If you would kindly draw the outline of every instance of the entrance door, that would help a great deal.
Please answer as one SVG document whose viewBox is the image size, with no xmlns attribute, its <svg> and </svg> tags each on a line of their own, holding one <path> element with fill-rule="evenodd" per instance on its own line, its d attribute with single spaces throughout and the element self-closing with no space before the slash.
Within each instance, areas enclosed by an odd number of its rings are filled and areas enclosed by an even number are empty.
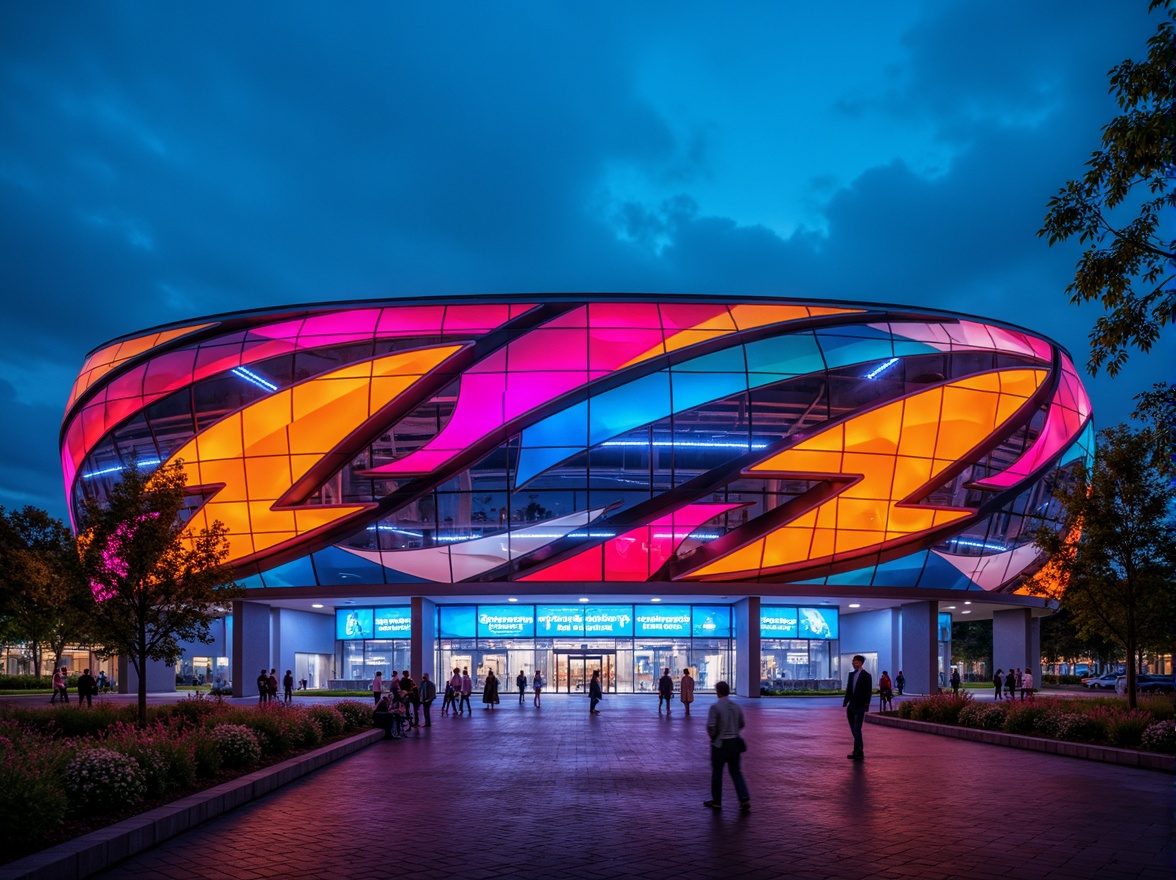
<svg viewBox="0 0 1176 880">
<path fill-rule="evenodd" d="M 566 673 L 561 683 L 565 684 L 566 692 L 587 694 L 593 671 L 599 670 L 602 678 L 602 688 L 604 692 L 615 692 L 615 684 L 613 672 L 615 664 L 615 653 L 596 653 L 583 652 L 567 654 Z"/>
</svg>

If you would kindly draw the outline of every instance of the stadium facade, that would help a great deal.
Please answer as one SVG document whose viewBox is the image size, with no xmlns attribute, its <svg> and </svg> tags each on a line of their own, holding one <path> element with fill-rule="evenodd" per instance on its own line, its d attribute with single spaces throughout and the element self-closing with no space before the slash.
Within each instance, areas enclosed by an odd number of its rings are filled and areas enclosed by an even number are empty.
<svg viewBox="0 0 1176 880">
<path fill-rule="evenodd" d="M 877 669 L 903 670 L 912 691 L 931 691 L 947 672 L 951 620 L 993 618 L 997 665 L 1038 669 L 1037 621 L 1050 604 L 1017 591 L 1045 562 L 1031 537 L 1041 526 L 1061 527 L 1051 486 L 1094 452 L 1090 402 L 1067 352 L 1039 333 L 966 315 L 868 303 L 708 297 L 568 294 L 325 303 L 206 317 L 113 340 L 88 356 L 70 397 L 60 439 L 66 494 L 75 516 L 84 497 L 104 495 L 135 454 L 141 468 L 182 461 L 191 495 L 189 532 L 219 520 L 228 526 L 231 562 L 248 592 L 218 630 L 218 643 L 186 661 L 185 674 L 229 677 L 246 694 L 259 667 L 289 669 L 312 684 L 368 680 L 376 668 L 436 672 L 460 665 L 501 675 L 543 669 L 555 690 L 576 691 L 596 667 L 614 692 L 646 691 L 666 667 L 696 669 L 703 688 L 724 677 L 742 694 L 757 695 L 761 685 L 838 679 L 846 656 L 862 652 Z"/>
</svg>

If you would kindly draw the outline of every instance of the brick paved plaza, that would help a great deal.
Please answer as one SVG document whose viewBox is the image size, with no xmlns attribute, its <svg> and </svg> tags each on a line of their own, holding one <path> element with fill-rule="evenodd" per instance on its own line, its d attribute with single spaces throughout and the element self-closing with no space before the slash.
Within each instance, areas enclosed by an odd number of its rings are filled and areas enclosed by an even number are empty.
<svg viewBox="0 0 1176 880">
<path fill-rule="evenodd" d="M 828 878 L 1164 878 L 1172 876 L 1173 777 L 1167 775 L 866 725 L 866 762 L 847 761 L 850 737 L 838 701 L 829 698 L 742 701 L 748 721 L 745 767 L 754 809 L 741 816 L 727 778 L 721 814 L 702 808 L 710 790 L 704 723 L 711 697 L 704 697 L 688 719 L 677 709 L 669 719 L 659 717 L 652 696 L 607 698 L 600 717 L 590 717 L 582 697 L 547 695 L 540 711 L 508 695 L 494 713 L 476 703 L 472 718 L 435 717 L 433 726 L 400 741 L 383 742 L 99 875 L 108 878 L 466 878 Z"/>
</svg>

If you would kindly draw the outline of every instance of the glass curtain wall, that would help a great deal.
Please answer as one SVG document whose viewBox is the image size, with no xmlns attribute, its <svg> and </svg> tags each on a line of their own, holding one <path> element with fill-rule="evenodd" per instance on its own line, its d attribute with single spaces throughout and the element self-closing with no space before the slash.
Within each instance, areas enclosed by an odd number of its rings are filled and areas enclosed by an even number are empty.
<svg viewBox="0 0 1176 880">
<path fill-rule="evenodd" d="M 821 640 L 795 639 L 764 639 L 761 643 L 761 687 L 771 689 L 795 688 L 805 686 L 816 687 L 816 682 L 838 679 L 836 642 Z"/>
</svg>

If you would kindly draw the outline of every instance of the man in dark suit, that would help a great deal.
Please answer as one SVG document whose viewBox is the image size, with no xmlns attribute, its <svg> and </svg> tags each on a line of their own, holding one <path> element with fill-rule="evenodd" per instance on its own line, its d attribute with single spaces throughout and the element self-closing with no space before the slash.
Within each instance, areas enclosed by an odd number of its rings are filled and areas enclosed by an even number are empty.
<svg viewBox="0 0 1176 880">
<path fill-rule="evenodd" d="M 862 668 L 866 657 L 857 654 L 852 660 L 853 671 L 849 676 L 843 702 L 846 708 L 848 721 L 854 740 L 853 751 L 846 757 L 853 760 L 863 760 L 864 756 L 862 730 L 865 715 L 870 705 L 873 687 L 871 674 Z"/>
</svg>

